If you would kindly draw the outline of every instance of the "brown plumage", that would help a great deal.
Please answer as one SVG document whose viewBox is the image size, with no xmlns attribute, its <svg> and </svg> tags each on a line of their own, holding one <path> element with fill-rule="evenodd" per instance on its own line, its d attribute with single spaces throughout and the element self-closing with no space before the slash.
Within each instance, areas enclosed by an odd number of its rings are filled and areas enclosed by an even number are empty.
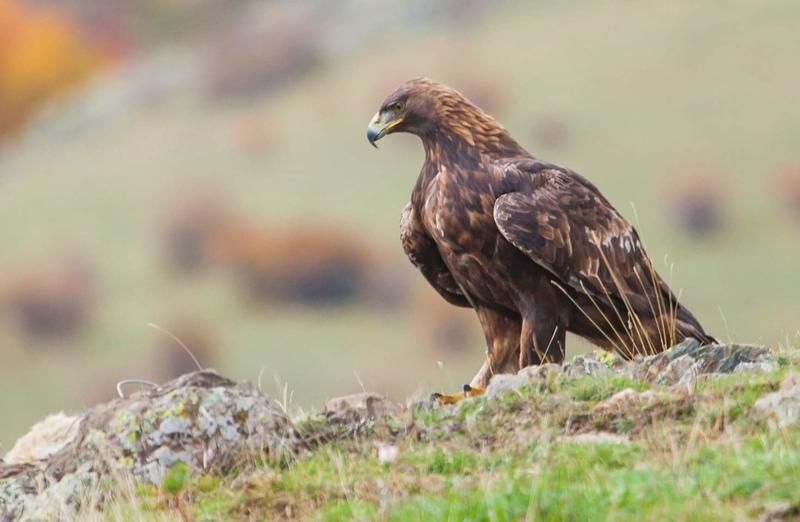
<svg viewBox="0 0 800 522">
<path fill-rule="evenodd" d="M 402 85 L 386 99 L 368 127 L 368 139 L 373 143 L 390 132 L 408 132 L 421 137 L 426 159 L 401 219 L 401 238 L 405 252 L 439 294 L 451 304 L 475 309 L 487 341 L 487 360 L 470 385 L 483 388 L 493 373 L 514 371 L 526 365 L 547 361 L 562 362 L 565 355 L 565 333 L 573 332 L 606 349 L 615 349 L 626 357 L 659 351 L 689 336 L 710 344 L 714 341 L 656 273 L 634 228 L 587 179 L 568 169 L 538 159 L 523 149 L 500 124 L 454 89 L 427 79 L 414 79 Z"/>
</svg>

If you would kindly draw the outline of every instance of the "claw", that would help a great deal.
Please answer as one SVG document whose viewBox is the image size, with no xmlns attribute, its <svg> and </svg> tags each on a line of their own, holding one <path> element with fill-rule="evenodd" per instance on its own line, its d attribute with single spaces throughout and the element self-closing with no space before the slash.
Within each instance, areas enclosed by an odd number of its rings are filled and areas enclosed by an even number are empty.
<svg viewBox="0 0 800 522">
<path fill-rule="evenodd" d="M 430 397 L 431 401 L 440 404 L 454 404 L 466 398 L 476 397 L 482 395 L 485 389 L 472 387 L 466 383 L 463 387 L 463 391 L 451 394 L 432 393 Z"/>
</svg>

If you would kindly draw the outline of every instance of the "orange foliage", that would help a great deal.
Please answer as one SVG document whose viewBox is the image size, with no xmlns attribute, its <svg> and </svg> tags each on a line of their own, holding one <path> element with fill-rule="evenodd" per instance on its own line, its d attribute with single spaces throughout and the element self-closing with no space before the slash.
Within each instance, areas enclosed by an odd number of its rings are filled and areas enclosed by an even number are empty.
<svg viewBox="0 0 800 522">
<path fill-rule="evenodd" d="M 41 8 L 31 9 L 23 6 L 16 0 L 0 0 L 0 139 L 18 130 L 36 109 L 50 99 L 87 78 L 103 61 L 101 54 L 82 38 L 77 28 L 66 14 L 52 8 Z"/>
</svg>

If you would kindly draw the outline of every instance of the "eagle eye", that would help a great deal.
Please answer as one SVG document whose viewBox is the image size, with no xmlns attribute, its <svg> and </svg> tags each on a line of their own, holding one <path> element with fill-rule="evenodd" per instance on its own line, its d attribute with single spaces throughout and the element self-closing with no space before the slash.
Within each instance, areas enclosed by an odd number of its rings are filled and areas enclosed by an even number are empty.
<svg viewBox="0 0 800 522">
<path fill-rule="evenodd" d="M 398 102 L 394 103 L 389 106 L 389 110 L 395 114 L 396 115 L 400 113 L 402 109 L 402 104 Z"/>
</svg>

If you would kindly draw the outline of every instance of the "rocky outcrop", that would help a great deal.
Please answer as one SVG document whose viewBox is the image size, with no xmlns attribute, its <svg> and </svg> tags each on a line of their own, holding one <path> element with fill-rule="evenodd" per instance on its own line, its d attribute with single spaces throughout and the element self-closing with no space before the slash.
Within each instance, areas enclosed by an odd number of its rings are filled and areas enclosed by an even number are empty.
<svg viewBox="0 0 800 522">
<path fill-rule="evenodd" d="M 630 361 L 626 361 L 614 354 L 599 351 L 579 356 L 561 366 L 549 364 L 524 368 L 516 374 L 498 375 L 493 378 L 487 388 L 486 394 L 491 397 L 525 386 L 537 380 L 545 380 L 559 374 L 567 379 L 591 376 L 600 377 L 618 375 L 662 385 L 690 384 L 700 377 L 711 377 L 715 375 L 748 372 L 766 372 L 778 370 L 778 364 L 774 354 L 763 346 L 740 344 L 703 346 L 693 338 L 687 340 L 659 354 Z"/>
<path fill-rule="evenodd" d="M 212 371 L 201 371 L 188 374 L 161 387 L 97 405 L 76 417 L 73 423 L 63 423 L 72 432 L 28 434 L 34 438 L 51 437 L 59 440 L 61 447 L 46 458 L 0 466 L 0 519 L 20 517 L 32 520 L 70 518 L 77 509 L 81 493 L 97 484 L 100 478 L 112 473 L 145 482 L 158 483 L 170 466 L 181 461 L 196 470 L 219 469 L 223 471 L 243 462 L 241 458 L 256 451 L 268 458 L 280 458 L 295 449 L 299 441 L 292 422 L 279 405 L 249 384 L 233 382 Z"/>
<path fill-rule="evenodd" d="M 726 374 L 732 373 L 774 371 L 779 367 L 774 355 L 765 347 L 756 345 L 736 344 L 723 345 L 719 344 L 702 346 L 697 340 L 690 338 L 662 353 L 631 362 L 625 366 L 629 374 L 634 378 L 665 385 L 682 384 L 689 384 L 701 375 Z"/>
</svg>

